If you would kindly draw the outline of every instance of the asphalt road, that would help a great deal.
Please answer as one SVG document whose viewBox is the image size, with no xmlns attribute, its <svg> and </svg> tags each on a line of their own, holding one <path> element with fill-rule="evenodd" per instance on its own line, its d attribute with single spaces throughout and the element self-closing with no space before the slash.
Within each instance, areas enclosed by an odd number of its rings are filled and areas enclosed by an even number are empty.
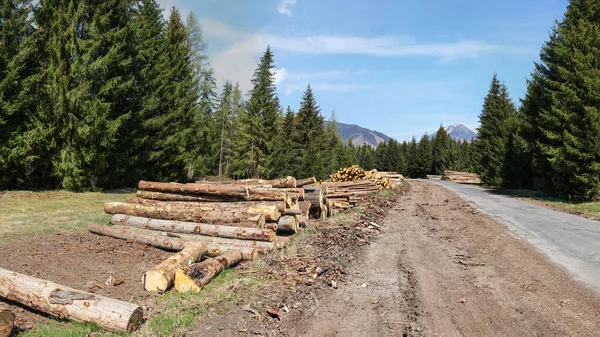
<svg viewBox="0 0 600 337">
<path fill-rule="evenodd" d="M 556 211 L 508 196 L 499 195 L 493 191 L 478 187 L 437 180 L 424 180 L 432 183 L 439 184 L 456 193 L 464 199 L 472 202 L 481 211 L 489 215 L 506 226 L 515 236 L 527 241 L 548 256 L 550 260 L 563 267 L 573 275 L 575 279 L 600 292 L 600 222 Z"/>
</svg>

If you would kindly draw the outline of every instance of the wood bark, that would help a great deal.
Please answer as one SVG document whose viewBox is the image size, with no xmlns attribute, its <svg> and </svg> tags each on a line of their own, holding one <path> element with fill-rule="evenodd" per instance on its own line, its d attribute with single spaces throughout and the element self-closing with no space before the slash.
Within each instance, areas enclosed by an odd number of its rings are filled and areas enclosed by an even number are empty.
<svg viewBox="0 0 600 337">
<path fill-rule="evenodd" d="M 283 216 L 279 219 L 278 224 L 278 233 L 293 234 L 295 234 L 297 230 L 297 226 L 298 222 L 297 220 L 297 216 L 293 215 L 291 216 Z"/>
<path fill-rule="evenodd" d="M 157 291 L 165 291 L 172 286 L 177 268 L 184 267 L 189 265 L 198 261 L 207 250 L 207 246 L 205 243 L 197 241 L 193 241 L 186 243 L 185 248 L 154 267 L 145 273 L 142 279 L 143 284 L 146 291 L 156 292 Z"/>
<path fill-rule="evenodd" d="M 232 226 L 224 226 L 167 220 L 163 220 L 116 214 L 111 219 L 111 224 L 116 225 L 122 225 L 146 229 L 178 233 L 189 233 L 209 236 L 247 240 L 268 241 L 272 241 L 274 234 L 273 230 L 265 229 L 236 227 Z"/>
<path fill-rule="evenodd" d="M 321 205 L 323 202 L 323 191 L 321 187 L 317 186 L 307 186 L 303 189 L 305 190 L 304 200 L 306 201 L 310 201 L 313 207 L 314 206 Z"/>
<path fill-rule="evenodd" d="M 45 280 L 39 279 L 0 268 L 0 297 L 16 302 L 36 310 L 59 318 L 81 322 L 91 322 L 108 331 L 131 333 L 141 325 L 143 318 L 143 311 L 138 305 L 113 299 L 67 287 Z"/>
<path fill-rule="evenodd" d="M 267 222 L 265 226 L 266 226 L 266 228 L 275 232 L 277 231 L 278 226 L 276 222 Z"/>
<path fill-rule="evenodd" d="M 130 197 L 126 199 L 126 203 L 160 207 L 169 207 L 179 209 L 213 210 L 224 209 L 230 211 L 234 210 L 251 214 L 265 214 L 265 221 L 276 221 L 281 214 L 278 203 L 285 206 L 285 202 L 276 202 L 272 205 L 247 202 L 219 202 L 215 203 L 203 202 L 181 201 L 166 201 L 147 199 L 136 197 Z"/>
<path fill-rule="evenodd" d="M 159 232 L 118 225 L 108 226 L 96 224 L 90 224 L 88 230 L 93 233 L 120 239 L 132 241 L 153 246 L 162 249 L 172 251 L 179 251 L 184 248 L 188 240 L 186 240 L 180 237 L 171 237 L 158 234 Z"/>
<path fill-rule="evenodd" d="M 267 180 L 261 179 L 252 179 L 232 180 L 217 182 L 213 182 L 216 184 L 229 184 L 233 185 L 256 186 L 265 186 L 263 187 L 269 186 L 273 188 L 293 188 L 297 187 L 296 178 L 289 176 L 284 178 Z"/>
<path fill-rule="evenodd" d="M 172 201 L 202 202 L 224 202 L 239 201 L 239 198 L 222 196 L 214 195 L 196 195 L 177 193 L 170 193 L 150 191 L 138 190 L 136 195 L 141 198 L 153 200 Z"/>
<path fill-rule="evenodd" d="M 309 178 L 301 179 L 296 181 L 296 187 L 302 187 L 306 185 L 308 185 L 315 184 L 317 181 L 315 177 L 311 177 Z"/>
<path fill-rule="evenodd" d="M 104 204 L 104 211 L 109 214 L 123 214 L 143 217 L 157 219 L 185 221 L 192 222 L 234 226 L 256 228 L 264 228 L 265 220 L 264 215 L 258 214 L 253 214 L 235 209 L 197 208 L 185 208 L 166 206 L 154 206 L 115 202 L 108 202 Z"/>
<path fill-rule="evenodd" d="M 11 335 L 14 325 L 15 317 L 13 313 L 11 311 L 7 310 L 1 310 L 0 308 L 0 337 L 8 337 Z"/>
<path fill-rule="evenodd" d="M 233 250 L 214 258 L 203 261 L 177 270 L 175 280 L 175 289 L 180 293 L 189 291 L 198 292 L 207 284 L 225 269 L 230 268 L 244 261 L 244 255 L 242 251 L 237 250 Z"/>
</svg>

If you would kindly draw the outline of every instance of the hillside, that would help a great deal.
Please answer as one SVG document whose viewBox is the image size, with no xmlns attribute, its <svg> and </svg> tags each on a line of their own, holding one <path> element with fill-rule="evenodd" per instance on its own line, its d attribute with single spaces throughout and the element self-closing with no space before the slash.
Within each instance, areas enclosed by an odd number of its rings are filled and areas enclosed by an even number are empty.
<svg viewBox="0 0 600 337">
<path fill-rule="evenodd" d="M 381 142 L 387 142 L 392 138 L 380 132 L 368 129 L 357 125 L 351 124 L 347 124 L 336 121 L 338 133 L 342 139 L 346 142 L 348 138 L 352 138 L 352 141 L 355 146 L 363 145 L 363 144 L 367 143 L 376 148 Z"/>
</svg>

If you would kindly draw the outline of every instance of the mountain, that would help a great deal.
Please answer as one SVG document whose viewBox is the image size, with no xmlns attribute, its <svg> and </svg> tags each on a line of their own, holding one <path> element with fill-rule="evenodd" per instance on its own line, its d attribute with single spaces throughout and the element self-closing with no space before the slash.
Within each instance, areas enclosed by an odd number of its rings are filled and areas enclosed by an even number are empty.
<svg viewBox="0 0 600 337">
<path fill-rule="evenodd" d="M 476 132 L 461 124 L 454 124 L 449 126 L 445 127 L 446 132 L 454 139 L 457 140 L 464 140 L 471 141 L 478 136 Z"/>
<path fill-rule="evenodd" d="M 336 121 L 338 133 L 346 144 L 348 138 L 352 138 L 353 145 L 358 146 L 367 143 L 376 148 L 381 142 L 386 142 L 390 140 L 390 137 L 382 133 L 372 130 L 367 129 L 357 125 L 351 124 L 347 124 Z M 327 120 L 325 125 L 327 127 Z"/>
</svg>

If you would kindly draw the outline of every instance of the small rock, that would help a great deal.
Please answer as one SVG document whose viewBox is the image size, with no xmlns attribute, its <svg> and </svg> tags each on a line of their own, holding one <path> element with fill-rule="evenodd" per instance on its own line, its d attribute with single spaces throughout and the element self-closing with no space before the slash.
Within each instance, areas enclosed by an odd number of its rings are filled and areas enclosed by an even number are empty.
<svg viewBox="0 0 600 337">
<path fill-rule="evenodd" d="M 462 298 L 458 300 L 458 303 L 463 303 L 463 305 L 466 301 L 466 299 Z"/>
<path fill-rule="evenodd" d="M 366 285 L 368 284 L 364 283 L 360 285 L 362 288 L 366 288 L 368 286 Z"/>
</svg>

